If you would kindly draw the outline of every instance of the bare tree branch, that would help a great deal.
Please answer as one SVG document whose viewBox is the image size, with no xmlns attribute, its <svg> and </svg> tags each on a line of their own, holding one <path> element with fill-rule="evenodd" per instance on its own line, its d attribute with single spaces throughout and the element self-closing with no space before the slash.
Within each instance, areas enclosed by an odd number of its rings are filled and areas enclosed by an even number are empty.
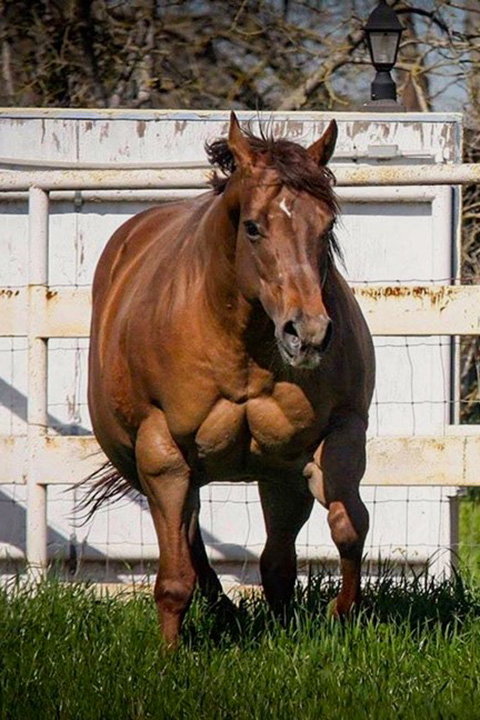
<svg viewBox="0 0 480 720">
<path fill-rule="evenodd" d="M 317 70 L 312 73 L 302 84 L 299 88 L 295 90 L 282 101 L 277 108 L 280 110 L 297 110 L 304 106 L 312 94 L 324 83 L 342 66 L 349 62 L 355 49 L 361 44 L 364 38 L 364 29 L 354 31 L 347 39 L 347 42 L 343 45 Z"/>
</svg>

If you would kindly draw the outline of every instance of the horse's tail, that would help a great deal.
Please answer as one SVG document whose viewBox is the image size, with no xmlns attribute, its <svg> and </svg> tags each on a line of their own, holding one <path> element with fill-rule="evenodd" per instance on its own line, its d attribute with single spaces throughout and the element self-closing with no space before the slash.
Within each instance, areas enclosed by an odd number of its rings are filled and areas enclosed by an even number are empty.
<svg viewBox="0 0 480 720">
<path fill-rule="evenodd" d="M 115 503 L 124 498 L 130 497 L 137 498 L 140 492 L 128 482 L 114 467 L 108 460 L 103 465 L 87 477 L 79 484 L 74 487 L 79 488 L 85 491 L 82 498 L 75 504 L 75 515 L 80 525 L 86 524 L 100 507 L 107 503 Z"/>
</svg>

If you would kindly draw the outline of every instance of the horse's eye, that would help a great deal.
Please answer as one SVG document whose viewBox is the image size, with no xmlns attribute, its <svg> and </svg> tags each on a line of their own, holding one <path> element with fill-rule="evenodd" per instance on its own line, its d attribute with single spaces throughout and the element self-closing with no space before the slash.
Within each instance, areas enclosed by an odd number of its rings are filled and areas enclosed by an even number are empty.
<svg viewBox="0 0 480 720">
<path fill-rule="evenodd" d="M 250 220 L 244 221 L 244 226 L 246 233 L 250 240 L 254 241 L 258 241 L 261 236 L 261 232 L 259 227 L 256 222 Z"/>
</svg>

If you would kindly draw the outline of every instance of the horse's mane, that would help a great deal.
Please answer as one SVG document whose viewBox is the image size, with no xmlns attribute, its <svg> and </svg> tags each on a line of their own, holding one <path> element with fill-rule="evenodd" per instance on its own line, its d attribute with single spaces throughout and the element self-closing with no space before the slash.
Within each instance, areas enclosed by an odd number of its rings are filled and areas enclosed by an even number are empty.
<svg viewBox="0 0 480 720">
<path fill-rule="evenodd" d="M 325 166 L 318 166 L 310 156 L 304 147 L 285 139 L 277 139 L 263 135 L 257 138 L 250 130 L 243 131 L 247 138 L 251 148 L 256 155 L 264 156 L 267 165 L 276 171 L 281 182 L 292 189 L 306 192 L 326 203 L 330 211 L 336 216 L 339 211 L 338 201 L 334 191 L 335 179 L 331 170 Z M 215 171 L 211 179 L 210 183 L 215 193 L 220 194 L 224 191 L 230 177 L 236 170 L 235 159 L 226 139 L 222 138 L 205 144 L 205 150 L 210 164 L 221 171 L 222 175 Z M 330 249 L 341 258 L 341 252 L 334 234 L 330 233 Z"/>
<path fill-rule="evenodd" d="M 243 132 L 247 137 L 251 148 L 256 155 L 264 156 L 268 166 L 277 172 L 282 183 L 294 189 L 304 191 L 324 201 L 332 212 L 338 213 L 338 203 L 333 188 L 335 181 L 334 176 L 330 169 L 325 166 L 318 166 L 309 155 L 307 150 L 300 145 L 285 139 L 276 139 L 264 135 L 258 137 L 248 130 Z M 211 165 L 217 168 L 223 173 L 222 177 L 215 172 L 211 181 L 214 191 L 218 194 L 223 192 L 230 177 L 236 169 L 235 159 L 226 139 L 222 138 L 205 144 L 206 153 Z"/>
</svg>

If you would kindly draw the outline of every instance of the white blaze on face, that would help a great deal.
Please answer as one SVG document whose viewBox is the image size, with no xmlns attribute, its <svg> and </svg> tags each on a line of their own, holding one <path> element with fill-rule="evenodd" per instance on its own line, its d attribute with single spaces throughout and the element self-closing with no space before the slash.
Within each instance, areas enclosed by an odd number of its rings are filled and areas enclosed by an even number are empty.
<svg viewBox="0 0 480 720">
<path fill-rule="evenodd" d="M 292 215 L 292 211 L 288 208 L 285 197 L 283 198 L 279 205 L 279 208 L 289 217 L 293 216 Z"/>
</svg>

